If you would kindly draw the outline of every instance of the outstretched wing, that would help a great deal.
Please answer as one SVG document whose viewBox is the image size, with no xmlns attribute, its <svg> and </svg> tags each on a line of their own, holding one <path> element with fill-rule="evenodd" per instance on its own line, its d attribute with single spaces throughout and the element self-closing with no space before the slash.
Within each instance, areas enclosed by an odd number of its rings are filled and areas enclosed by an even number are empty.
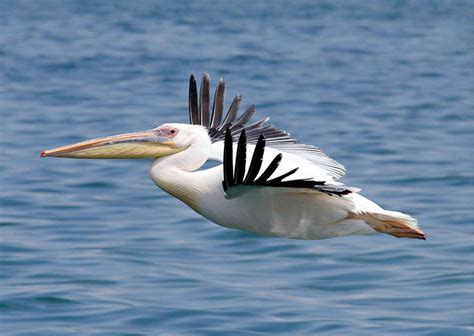
<svg viewBox="0 0 474 336">
<path fill-rule="evenodd" d="M 237 146 L 236 155 L 233 154 L 234 144 L 231 130 L 227 129 L 225 133 L 223 160 L 223 188 L 227 195 L 231 197 L 238 195 L 245 190 L 246 186 L 280 187 L 283 188 L 303 188 L 310 189 L 324 193 L 331 196 L 333 195 L 342 196 L 358 191 L 358 189 L 339 184 L 332 184 L 325 181 L 319 181 L 309 178 L 302 179 L 293 177 L 299 168 L 297 167 L 287 170 L 282 174 L 277 172 L 283 157 L 282 153 L 275 155 L 265 169 L 262 168 L 266 142 L 264 136 L 260 135 L 256 145 L 250 162 L 247 162 L 247 140 L 245 128 L 241 131 Z"/>
<path fill-rule="evenodd" d="M 267 123 L 269 118 L 250 123 L 251 119 L 255 113 L 255 105 L 251 105 L 239 116 L 239 112 L 242 98 L 240 94 L 236 95 L 231 104 L 224 118 L 225 83 L 222 79 L 218 80 L 211 111 L 210 98 L 210 80 L 208 74 L 204 72 L 199 93 L 194 75 L 190 75 L 189 90 L 189 115 L 190 123 L 205 126 L 208 130 L 213 144 L 210 157 L 217 160 L 222 160 L 223 143 L 225 136 L 225 132 L 228 128 L 232 136 L 237 136 L 245 128 L 248 144 L 256 144 L 261 135 L 265 136 L 266 146 L 281 152 L 293 154 L 305 160 L 307 164 L 312 164 L 329 176 L 333 179 L 340 179 L 345 173 L 345 169 L 341 164 L 327 156 L 322 150 L 317 147 L 300 143 L 287 132 L 276 128 L 272 125 Z"/>
</svg>

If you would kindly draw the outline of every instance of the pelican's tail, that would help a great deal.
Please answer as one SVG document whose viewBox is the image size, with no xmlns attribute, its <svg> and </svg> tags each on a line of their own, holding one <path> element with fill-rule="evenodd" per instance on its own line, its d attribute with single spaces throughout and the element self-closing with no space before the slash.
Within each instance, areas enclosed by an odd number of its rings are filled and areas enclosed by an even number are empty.
<svg viewBox="0 0 474 336">
<path fill-rule="evenodd" d="M 383 210 L 382 212 L 370 213 L 350 214 L 349 217 L 355 219 L 360 219 L 367 223 L 375 230 L 379 232 L 386 233 L 399 238 L 407 238 L 426 239 L 424 232 L 418 227 L 416 219 L 406 214 L 400 212 Z"/>
<path fill-rule="evenodd" d="M 349 212 L 348 219 L 357 219 L 362 220 L 375 230 L 379 232 L 386 233 L 399 238 L 413 238 L 426 240 L 426 236 L 417 224 L 417 220 L 409 215 L 400 212 L 384 210 L 378 205 L 359 194 L 353 194 L 349 195 L 355 207 Z"/>
</svg>

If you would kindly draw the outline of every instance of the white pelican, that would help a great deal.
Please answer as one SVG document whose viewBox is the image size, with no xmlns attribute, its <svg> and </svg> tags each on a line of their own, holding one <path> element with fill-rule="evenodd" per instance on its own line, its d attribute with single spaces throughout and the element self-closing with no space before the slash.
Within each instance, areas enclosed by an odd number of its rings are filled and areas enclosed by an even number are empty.
<svg viewBox="0 0 474 336">
<path fill-rule="evenodd" d="M 320 239 L 357 234 L 386 233 L 396 237 L 425 239 L 425 235 L 413 217 L 399 212 L 386 210 L 359 194 L 359 189 L 348 187 L 338 181 L 345 173 L 344 167 L 329 157 L 318 148 L 298 142 L 287 133 L 267 123 L 268 118 L 252 123 L 248 123 L 256 110 L 252 104 L 239 116 L 241 96 L 237 94 L 223 118 L 225 85 L 222 79 L 218 82 L 211 111 L 209 76 L 205 73 L 202 80 L 199 98 L 195 78 L 191 75 L 189 89 L 189 110 L 190 124 L 168 123 L 147 131 L 111 136 L 82 142 L 41 152 L 41 157 L 54 157 L 96 159 L 153 159 L 150 169 L 150 176 L 157 186 L 182 201 L 198 213 L 221 226 L 243 230 L 263 235 L 296 239 Z M 200 169 L 207 160 L 216 160 L 224 163 L 208 169 Z"/>
</svg>

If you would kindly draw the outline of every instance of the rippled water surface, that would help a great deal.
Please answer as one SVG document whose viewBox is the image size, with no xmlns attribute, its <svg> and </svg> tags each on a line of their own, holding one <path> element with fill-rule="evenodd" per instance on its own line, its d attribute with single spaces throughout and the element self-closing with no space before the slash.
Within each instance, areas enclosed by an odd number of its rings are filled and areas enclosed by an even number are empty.
<svg viewBox="0 0 474 336">
<path fill-rule="evenodd" d="M 299 2 L 239 3 L 122 2 L 0 1 L 1 218 L 0 223 L 0 334 L 5 335 L 148 335 L 260 335 L 264 334 L 305 335 L 472 335 L 474 321 L 473 213 L 474 121 L 474 7 L 472 2 L 412 1 L 368 2 Z M 402 210 L 418 218 L 429 239 L 425 241 L 398 239 L 385 235 L 347 237 L 318 241 L 297 241 L 261 237 L 216 226 L 154 186 L 148 176 L 148 161 L 80 161 L 39 158 L 40 150 L 100 136 L 146 129 L 168 121 L 187 122 L 187 81 L 190 73 L 200 74 L 207 69 L 214 81 L 225 76 L 229 96 L 241 92 L 245 103 L 256 103 L 259 116 L 271 116 L 273 122 L 307 143 L 316 144 L 348 168 L 345 183 L 363 188 L 363 193 L 389 209 Z"/>
</svg>

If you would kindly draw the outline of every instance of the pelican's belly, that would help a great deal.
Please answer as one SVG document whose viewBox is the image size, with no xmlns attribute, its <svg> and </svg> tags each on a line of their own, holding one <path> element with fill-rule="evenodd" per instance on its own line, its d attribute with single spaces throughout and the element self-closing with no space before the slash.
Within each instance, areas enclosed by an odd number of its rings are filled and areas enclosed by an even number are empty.
<svg viewBox="0 0 474 336">
<path fill-rule="evenodd" d="M 244 230 L 264 235 L 300 239 L 320 239 L 349 234 L 364 233 L 359 231 L 369 226 L 358 221 L 351 221 L 348 231 L 347 221 L 342 221 L 347 218 L 350 204 L 338 196 L 329 196 L 318 192 L 295 189 L 258 187 L 231 199 L 226 199 L 222 191 L 211 196 L 200 198 L 196 211 L 219 225 L 230 228 Z"/>
<path fill-rule="evenodd" d="M 197 212 L 215 223 L 228 228 L 244 230 L 263 235 L 299 239 L 319 239 L 354 234 L 366 234 L 375 232 L 361 220 L 347 219 L 349 211 L 355 207 L 348 197 L 331 196 L 311 190 L 304 189 L 269 187 L 249 187 L 248 190 L 230 199 L 226 198 L 222 185 L 222 165 L 204 171 L 188 172 L 169 169 L 159 169 L 158 164 L 154 163 L 151 168 L 150 174 L 154 182 L 161 188 L 184 202 Z"/>
</svg>

